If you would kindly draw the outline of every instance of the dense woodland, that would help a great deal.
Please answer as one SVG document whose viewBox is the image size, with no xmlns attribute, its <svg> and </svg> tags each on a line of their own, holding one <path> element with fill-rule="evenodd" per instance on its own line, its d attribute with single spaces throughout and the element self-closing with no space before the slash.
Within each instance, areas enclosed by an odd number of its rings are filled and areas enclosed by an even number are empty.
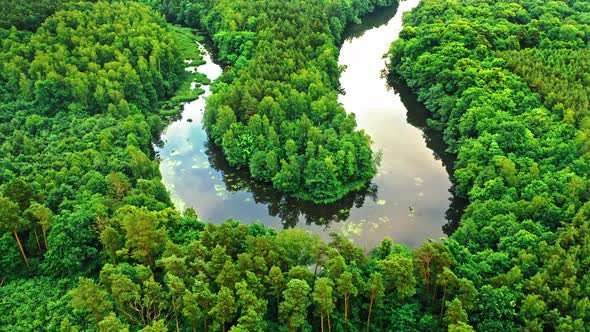
<svg viewBox="0 0 590 332">
<path fill-rule="evenodd" d="M 15 27 L 21 30 L 25 30 L 34 31 L 42 24 L 45 19 L 59 9 L 63 8 L 63 5 L 67 4 L 68 0 L 39 0 L 35 1 L 19 0 L 4 0 L 2 3 L 2 10 L 0 13 L 0 28 L 8 29 L 14 26 Z"/>
<path fill-rule="evenodd" d="M 521 328 L 531 331 L 555 330 L 562 331 L 582 331 L 590 327 L 590 282 L 588 254 L 590 250 L 589 217 L 589 124 L 588 83 L 589 78 L 588 45 L 590 38 L 590 7 L 587 1 L 443 1 L 431 0 L 422 2 L 418 9 L 405 17 L 405 26 L 400 39 L 393 44 L 390 52 L 392 73 L 405 81 L 433 113 L 432 126 L 442 129 L 450 151 L 457 154 L 454 175 L 456 193 L 469 199 L 470 204 L 462 217 L 461 226 L 451 238 L 449 249 L 456 262 L 452 270 L 456 275 L 473 281 L 480 293 L 487 287 L 494 296 L 478 307 L 467 308 L 468 322 L 478 330 L 509 330 Z"/>
<path fill-rule="evenodd" d="M 355 120 L 337 104 L 338 83 L 337 48 L 345 26 L 378 7 L 396 4 L 382 1 L 229 1 L 145 0 L 146 6 L 132 1 L 62 2 L 15 2 L 1 15 L 0 46 L 0 279 L 0 330 L 5 331 L 474 331 L 584 331 L 590 324 L 588 142 L 587 44 L 590 37 L 590 7 L 581 1 L 459 1 L 425 0 L 405 20 L 405 28 L 391 50 L 391 75 L 406 82 L 433 113 L 432 126 L 443 130 L 450 151 L 458 155 L 454 175 L 456 193 L 470 200 L 459 228 L 449 240 L 427 241 L 412 250 L 387 239 L 368 253 L 335 233 L 330 244 L 301 229 L 276 231 L 257 224 L 245 225 L 231 219 L 220 225 L 202 223 L 194 210 L 176 212 L 162 183 L 152 145 L 166 123 L 170 101 L 196 96 L 184 90 L 194 78 L 184 72 L 184 58 L 199 58 L 185 32 L 165 21 L 195 28 L 212 41 L 226 70 L 214 87 L 206 113 L 208 133 L 235 167 L 248 168 L 253 177 L 289 194 L 315 201 L 331 201 L 369 179 L 376 170 L 368 136 L 355 128 Z"/>
</svg>

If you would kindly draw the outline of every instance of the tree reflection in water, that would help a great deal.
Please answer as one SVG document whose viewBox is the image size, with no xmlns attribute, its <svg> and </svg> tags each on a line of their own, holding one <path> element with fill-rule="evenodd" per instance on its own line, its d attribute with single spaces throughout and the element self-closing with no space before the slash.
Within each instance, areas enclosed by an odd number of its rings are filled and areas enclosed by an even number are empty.
<svg viewBox="0 0 590 332">
<path fill-rule="evenodd" d="M 449 198 L 450 204 L 445 214 L 446 223 L 441 227 L 444 233 L 449 237 L 459 227 L 461 217 L 465 208 L 468 204 L 468 199 L 455 195 L 454 186 L 455 182 L 452 175 L 454 170 L 455 155 L 446 152 L 447 146 L 443 139 L 442 131 L 436 129 L 428 125 L 428 121 L 431 117 L 431 114 L 422 103 L 419 102 L 417 97 L 409 88 L 406 84 L 400 81 L 399 77 L 390 72 L 386 82 L 387 86 L 399 94 L 402 102 L 408 111 L 407 114 L 407 122 L 412 125 L 422 130 L 427 147 L 433 151 L 434 158 L 442 161 L 444 167 L 449 175 L 452 185 L 449 189 L 451 195 Z"/>
<path fill-rule="evenodd" d="M 283 195 L 275 191 L 270 184 L 257 181 L 251 178 L 246 170 L 238 170 L 230 166 L 218 147 L 207 141 L 206 151 L 211 167 L 222 174 L 222 180 L 229 192 L 247 191 L 252 193 L 254 201 L 268 206 L 269 215 L 280 218 L 284 228 L 295 228 L 299 222 L 304 222 L 309 225 L 319 225 L 328 227 L 330 223 L 344 221 L 349 218 L 351 208 L 361 208 L 368 198 L 376 202 L 378 195 L 378 188 L 376 184 L 372 183 L 355 192 L 350 193 L 337 202 L 328 204 L 316 204 Z"/>
</svg>

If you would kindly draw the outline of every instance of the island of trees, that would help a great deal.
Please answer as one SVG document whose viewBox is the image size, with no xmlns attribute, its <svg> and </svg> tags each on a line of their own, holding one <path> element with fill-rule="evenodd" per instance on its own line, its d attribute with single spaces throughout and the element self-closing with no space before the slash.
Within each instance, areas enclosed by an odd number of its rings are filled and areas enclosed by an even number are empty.
<svg viewBox="0 0 590 332">
<path fill-rule="evenodd" d="M 345 26 L 378 7 L 397 5 L 397 0 L 378 1 L 372 0 L 338 1 L 227 1 L 204 2 L 176 1 L 149 1 L 153 6 L 160 9 L 172 21 L 204 30 L 217 48 L 217 58 L 225 67 L 224 75 L 213 85 L 213 95 L 208 98 L 204 121 L 204 125 L 212 142 L 220 147 L 229 163 L 236 168 L 247 168 L 254 179 L 269 183 L 277 191 L 302 199 L 320 203 L 334 202 L 351 191 L 360 189 L 375 175 L 378 158 L 371 150 L 371 141 L 368 133 L 356 130 L 355 114 L 347 114 L 338 101 L 340 69 L 337 62 L 339 45 Z"/>
<path fill-rule="evenodd" d="M 328 244 L 302 229 L 276 231 L 257 224 L 246 225 L 231 219 L 218 226 L 201 222 L 194 210 L 175 211 L 160 176 L 152 145 L 172 112 L 163 107 L 172 101 L 195 96 L 185 90 L 192 78 L 184 69 L 184 57 L 199 60 L 185 31 L 167 22 L 193 27 L 212 40 L 226 71 L 214 85 L 206 115 L 206 129 L 232 165 L 249 169 L 253 177 L 286 193 L 313 201 L 330 201 L 363 184 L 376 172 L 368 135 L 355 129 L 354 115 L 347 115 L 337 102 L 338 84 L 337 47 L 345 27 L 378 7 L 396 4 L 385 1 L 231 1 L 147 0 L 82 2 L 60 1 L 11 2 L 0 18 L 0 285 L 0 331 L 430 331 L 584 331 L 590 324 L 589 158 L 588 149 L 588 42 L 590 38 L 590 7 L 583 1 L 540 1 L 424 0 L 404 21 L 405 28 L 390 50 L 390 78 L 405 81 L 434 114 L 429 124 L 443 131 L 450 151 L 458 156 L 453 175 L 456 193 L 470 200 L 458 229 L 448 240 L 428 241 L 413 249 L 387 239 L 367 253 L 336 233 Z"/>
</svg>

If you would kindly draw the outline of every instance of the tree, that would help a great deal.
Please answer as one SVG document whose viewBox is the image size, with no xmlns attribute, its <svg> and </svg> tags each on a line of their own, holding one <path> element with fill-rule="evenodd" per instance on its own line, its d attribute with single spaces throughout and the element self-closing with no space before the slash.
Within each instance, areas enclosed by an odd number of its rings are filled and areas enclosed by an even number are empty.
<svg viewBox="0 0 590 332">
<path fill-rule="evenodd" d="M 148 179 L 152 177 L 153 171 L 153 164 L 145 154 L 138 148 L 130 144 L 127 149 L 130 156 L 130 163 L 131 169 L 135 178 L 140 179 Z"/>
<path fill-rule="evenodd" d="M 96 324 L 102 321 L 106 314 L 106 313 L 110 311 L 112 307 L 111 303 L 107 299 L 107 292 L 99 288 L 99 286 L 91 279 L 80 277 L 78 281 L 78 287 L 75 288 L 68 293 L 71 298 L 70 305 L 76 310 L 89 313 L 87 314 L 93 318 Z"/>
<path fill-rule="evenodd" d="M 4 190 L 4 195 L 12 201 L 17 204 L 21 212 L 23 212 L 31 205 L 31 200 L 35 200 L 35 195 L 34 190 L 32 186 L 21 179 L 17 178 L 7 184 Z"/>
<path fill-rule="evenodd" d="M 344 257 L 342 257 L 338 251 L 332 249 L 330 253 L 330 250 L 328 253 L 329 257 L 333 252 L 334 256 L 326 260 L 324 266 L 326 270 L 329 277 L 333 280 L 335 280 L 344 273 L 347 267 Z"/>
<path fill-rule="evenodd" d="M 141 290 L 139 285 L 137 284 L 126 275 L 116 270 L 111 274 L 106 277 L 105 268 L 101 273 L 101 280 L 109 285 L 111 295 L 116 303 L 118 310 L 126 316 L 128 320 L 135 324 L 145 326 L 147 323 L 141 297 Z"/>
<path fill-rule="evenodd" d="M 235 302 L 234 294 L 232 290 L 224 286 L 223 285 L 217 295 L 216 302 L 215 306 L 208 312 L 217 319 L 217 321 L 221 326 L 221 330 L 224 332 L 226 331 L 226 324 L 232 321 L 236 312 Z"/>
<path fill-rule="evenodd" d="M 451 324 L 448 327 L 448 332 L 473 332 L 475 331 L 472 326 L 465 322 L 457 322 L 459 323 Z"/>
<path fill-rule="evenodd" d="M 264 317 L 266 313 L 267 305 L 267 301 L 262 298 L 258 298 L 254 292 L 255 288 L 251 287 L 247 281 L 241 281 L 235 284 L 238 299 L 237 304 L 241 311 L 240 316 L 238 319 L 238 324 L 249 331 L 264 331 Z"/>
<path fill-rule="evenodd" d="M 442 273 L 445 267 L 450 267 L 451 261 L 448 251 L 442 242 L 434 242 L 430 239 L 425 242 L 420 247 L 413 249 L 413 256 L 416 263 L 416 267 L 423 278 L 426 290 L 426 297 L 430 296 L 430 292 L 433 276 L 436 278 L 437 274 Z M 436 288 L 433 296 L 436 297 Z"/>
<path fill-rule="evenodd" d="M 447 310 L 446 314 L 445 319 L 449 325 L 457 324 L 461 322 L 467 323 L 467 312 L 463 309 L 461 301 L 457 297 L 450 302 L 447 302 Z"/>
<path fill-rule="evenodd" d="M 100 242 L 102 243 L 104 249 L 112 258 L 114 263 L 117 264 L 117 251 L 121 249 L 124 245 L 124 239 L 123 235 L 119 233 L 116 229 L 109 225 L 106 225 L 99 235 Z"/>
<path fill-rule="evenodd" d="M 317 257 L 313 257 L 319 252 L 315 249 L 323 245 L 322 241 L 318 235 L 302 229 L 287 229 L 278 233 L 276 237 L 276 242 L 283 257 L 286 260 L 293 266 L 305 266 L 315 263 Z"/>
<path fill-rule="evenodd" d="M 285 288 L 286 285 L 283 274 L 280 268 L 276 266 L 272 266 L 266 278 L 266 282 L 269 287 L 267 288 L 267 292 L 272 298 L 276 300 L 277 316 L 277 321 L 279 318 L 279 312 L 280 296 Z"/>
<path fill-rule="evenodd" d="M 127 192 L 131 189 L 131 185 L 125 176 L 125 175 L 119 172 L 113 172 L 107 175 L 107 180 L 109 188 L 109 193 L 119 201 L 121 201 L 125 196 Z"/>
<path fill-rule="evenodd" d="M 457 281 L 451 273 L 449 281 L 450 280 L 458 283 L 457 292 L 456 290 L 457 296 L 461 301 L 464 308 L 468 311 L 472 310 L 476 305 L 477 298 L 478 296 L 478 292 L 474 285 L 472 281 L 465 278 L 462 278 Z"/>
<path fill-rule="evenodd" d="M 418 265 L 420 273 L 423 277 L 426 289 L 426 296 L 430 295 L 430 286 L 431 280 L 430 276 L 431 272 L 431 262 L 434 258 L 434 248 L 430 242 L 424 242 L 421 247 L 414 249 L 414 254 L 415 260 L 419 263 Z"/>
<path fill-rule="evenodd" d="M 145 208 L 128 207 L 123 213 L 121 223 L 125 231 L 125 245 L 130 251 L 132 257 L 140 262 L 147 262 L 152 269 L 155 268 L 153 256 L 159 252 L 164 245 L 167 237 L 165 228 L 160 226 L 157 218 Z"/>
<path fill-rule="evenodd" d="M 313 282 L 313 274 L 311 270 L 307 267 L 305 266 L 295 266 L 291 268 L 287 274 L 289 280 L 292 279 L 296 279 L 305 280 L 308 284 L 308 285 Z"/>
<path fill-rule="evenodd" d="M 353 275 L 350 271 L 346 271 L 340 276 L 336 280 L 336 284 L 338 292 L 342 295 L 344 302 L 344 314 L 345 322 L 344 320 L 345 326 L 344 331 L 346 332 L 348 328 L 348 318 L 349 304 L 350 296 L 356 296 L 358 293 L 358 288 L 354 285 L 353 280 Z"/>
<path fill-rule="evenodd" d="M 98 324 L 98 328 L 100 332 L 128 332 L 130 327 L 126 324 L 124 324 L 112 311 L 102 320 Z"/>
<path fill-rule="evenodd" d="M 24 224 L 22 219 L 19 216 L 19 210 L 18 206 L 9 199 L 4 197 L 0 196 L 0 226 L 3 231 L 9 231 L 13 233 L 19 247 L 21 254 L 26 265 L 29 270 L 30 268 L 29 263 L 18 234 L 18 231 L 23 228 Z"/>
<path fill-rule="evenodd" d="M 368 290 L 371 292 L 369 308 L 367 322 L 367 332 L 369 332 L 370 328 L 370 323 L 373 305 L 379 303 L 381 299 L 384 295 L 384 288 L 382 280 L 382 275 L 378 272 L 373 272 L 367 285 Z"/>
<path fill-rule="evenodd" d="M 443 288 L 443 294 L 440 312 L 440 316 L 442 317 L 444 310 L 444 306 L 446 302 L 447 291 L 448 291 L 449 286 L 457 283 L 457 278 L 456 276 L 449 268 L 445 267 L 443 271 L 439 276 L 436 281 L 437 286 L 439 286 Z"/>
<path fill-rule="evenodd" d="M 185 306 L 183 313 L 193 324 L 193 328 L 197 322 L 202 316 L 203 320 L 203 331 L 208 332 L 208 316 L 215 301 L 215 296 L 211 291 L 206 283 L 200 280 L 196 279 L 191 289 L 191 292 L 187 292 L 184 297 Z"/>
<path fill-rule="evenodd" d="M 514 288 L 509 288 L 505 286 L 495 288 L 489 285 L 484 285 L 479 290 L 479 296 L 477 317 L 471 317 L 478 322 L 475 329 L 491 329 L 501 326 L 510 329 L 514 329 L 516 316 L 515 308 L 517 303 L 517 298 L 518 294 Z M 569 296 L 563 294 L 560 296 Z"/>
<path fill-rule="evenodd" d="M 188 289 L 183 296 L 183 302 L 184 306 L 182 312 L 182 313 L 185 318 L 191 325 L 194 332 L 196 332 L 198 323 L 203 316 L 203 312 L 199 305 L 198 300 L 198 296 L 190 291 Z"/>
<path fill-rule="evenodd" d="M 547 304 L 543 301 L 539 295 L 535 294 L 528 294 L 523 300 L 520 309 L 519 317 L 524 320 L 526 327 L 531 330 L 535 329 L 542 330 L 544 320 L 543 315 L 547 313 Z"/>
<path fill-rule="evenodd" d="M 32 215 L 35 219 L 37 223 L 41 226 L 45 247 L 46 250 L 48 250 L 47 235 L 47 229 L 51 226 L 52 214 L 51 210 L 44 205 L 33 202 L 29 208 L 27 209 L 28 213 Z"/>
<path fill-rule="evenodd" d="M 138 331 L 140 332 L 167 332 L 168 330 L 166 322 L 164 319 L 160 319 L 152 322 L 147 326 L 146 326 Z"/>
<path fill-rule="evenodd" d="M 167 311 L 170 307 L 168 294 L 164 291 L 163 287 L 159 282 L 155 281 L 152 271 L 140 265 L 140 271 L 143 270 L 143 272 L 137 274 L 144 274 L 143 280 L 141 286 L 142 297 L 141 298 L 143 313 L 142 319 L 153 324 L 160 320 L 165 321 L 165 317 L 162 313 Z M 178 297 L 176 294 L 176 301 L 182 301 Z"/>
<path fill-rule="evenodd" d="M 225 261 L 225 262 L 222 268 L 219 272 L 215 280 L 216 284 L 220 287 L 224 286 L 230 288 L 234 286 L 239 277 L 237 273 L 236 268 L 230 259 Z"/>
<path fill-rule="evenodd" d="M 300 188 L 301 182 L 301 168 L 300 163 L 297 156 L 292 156 L 288 158 L 288 162 L 283 158 L 280 162 L 281 165 L 280 170 L 272 179 L 273 187 L 278 190 L 288 193 L 293 193 L 297 192 Z"/>
<path fill-rule="evenodd" d="M 180 278 L 170 273 L 166 273 L 165 279 L 171 298 L 171 303 L 174 314 L 175 321 L 176 327 L 176 331 L 178 332 L 180 331 L 179 320 L 179 314 L 180 314 L 184 304 L 183 299 L 183 295 L 186 290 L 184 283 Z"/>
<path fill-rule="evenodd" d="M 338 197 L 338 194 L 341 189 L 341 184 L 336 175 L 338 171 L 333 159 L 331 156 L 326 156 L 323 160 L 311 159 L 308 163 L 304 171 L 305 177 L 305 187 L 310 196 L 315 201 L 319 202 L 329 200 L 333 197 Z"/>
<path fill-rule="evenodd" d="M 313 300 L 316 304 L 320 312 L 321 326 L 321 331 L 324 332 L 324 316 L 328 317 L 327 318 L 328 324 L 328 331 L 331 331 L 330 315 L 333 311 L 335 307 L 335 301 L 332 294 L 333 287 L 332 286 L 333 284 L 331 280 L 327 278 L 318 278 L 315 283 L 314 288 L 312 295 Z"/>
<path fill-rule="evenodd" d="M 305 323 L 307 315 L 307 309 L 310 304 L 308 296 L 311 290 L 306 281 L 298 279 L 293 279 L 288 282 L 287 287 L 283 293 L 284 300 L 280 304 L 279 309 L 279 313 L 281 321 L 289 330 L 294 331 L 302 327 Z"/>
<path fill-rule="evenodd" d="M 379 265 L 382 269 L 385 281 L 385 285 L 387 289 L 397 289 L 397 292 L 401 299 L 402 303 L 403 303 L 406 297 L 413 296 L 416 292 L 415 284 L 416 284 L 415 278 L 413 272 L 413 264 L 412 259 L 404 257 L 399 254 L 389 255 L 387 259 L 379 261 Z"/>
<path fill-rule="evenodd" d="M 71 323 L 70 322 L 68 318 L 66 316 L 65 320 L 64 318 L 60 324 L 60 332 L 77 332 L 79 331 L 77 327 Z"/>
</svg>

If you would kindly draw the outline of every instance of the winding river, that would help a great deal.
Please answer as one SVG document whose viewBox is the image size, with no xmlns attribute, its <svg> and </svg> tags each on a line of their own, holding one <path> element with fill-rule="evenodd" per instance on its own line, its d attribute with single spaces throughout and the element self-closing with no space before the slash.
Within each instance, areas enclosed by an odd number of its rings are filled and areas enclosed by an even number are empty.
<svg viewBox="0 0 590 332">
<path fill-rule="evenodd" d="M 375 149 L 381 150 L 383 158 L 377 175 L 365 189 L 349 195 L 336 203 L 325 205 L 316 205 L 285 197 L 275 192 L 267 185 L 252 181 L 245 172 L 233 170 L 225 161 L 216 148 L 208 144 L 206 135 L 201 125 L 202 113 L 209 90 L 207 86 L 203 87 L 206 92 L 201 98 L 185 105 L 181 119 L 171 124 L 163 134 L 161 146 L 156 148 L 161 159 L 160 168 L 164 183 L 169 190 L 176 206 L 182 210 L 193 206 L 201 220 L 219 223 L 229 218 L 235 218 L 247 223 L 258 221 L 277 229 L 292 227 L 304 228 L 319 233 L 326 239 L 330 232 L 337 232 L 354 240 L 357 245 L 370 248 L 380 243 L 384 236 L 392 237 L 395 242 L 415 246 L 425 239 L 444 237 L 443 226 L 454 221 L 455 209 L 449 189 L 451 185 L 447 171 L 453 159 L 444 154 L 444 145 L 439 134 L 426 129 L 427 111 L 403 85 L 392 89 L 381 75 L 386 63 L 383 57 L 392 41 L 397 37 L 402 25 L 402 14 L 418 5 L 419 0 L 401 1 L 398 9 L 383 10 L 365 18 L 364 23 L 350 28 L 341 49 L 339 64 L 347 66 L 341 77 L 341 86 L 346 93 L 339 97 L 347 112 L 355 112 L 359 128 L 364 128 L 372 137 Z M 203 50 L 207 63 L 197 69 L 213 80 L 220 75 L 221 69 L 213 63 L 207 51 Z"/>
</svg>

